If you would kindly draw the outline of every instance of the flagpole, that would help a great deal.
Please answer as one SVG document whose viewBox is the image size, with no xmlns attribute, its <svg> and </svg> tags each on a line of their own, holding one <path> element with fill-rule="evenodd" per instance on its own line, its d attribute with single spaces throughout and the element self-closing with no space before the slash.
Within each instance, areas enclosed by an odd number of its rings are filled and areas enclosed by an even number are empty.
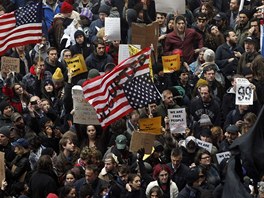
<svg viewBox="0 0 264 198">
<path fill-rule="evenodd" d="M 260 29 L 261 33 L 260 40 L 260 50 L 262 57 L 264 54 L 264 48 L 263 50 L 264 46 L 263 44 L 264 32 L 264 21 L 262 18 L 260 21 Z"/>
</svg>

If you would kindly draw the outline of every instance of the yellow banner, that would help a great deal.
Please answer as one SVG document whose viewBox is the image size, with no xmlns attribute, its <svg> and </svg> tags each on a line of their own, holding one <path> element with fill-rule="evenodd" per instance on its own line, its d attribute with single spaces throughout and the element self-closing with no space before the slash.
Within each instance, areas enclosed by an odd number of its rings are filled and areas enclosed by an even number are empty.
<svg viewBox="0 0 264 198">
<path fill-rule="evenodd" d="M 72 77 L 76 76 L 82 73 L 87 72 L 87 68 L 82 54 L 78 54 L 73 57 L 74 58 L 69 59 L 65 59 L 66 62 L 68 67 L 70 70 L 72 74 Z"/>
<path fill-rule="evenodd" d="M 147 132 L 145 133 L 157 134 L 161 134 L 161 117 L 156 117 L 152 118 L 148 118 L 140 119 L 139 121 L 140 131 Z"/>
<path fill-rule="evenodd" d="M 178 54 L 174 55 L 166 56 L 162 56 L 163 72 L 166 73 L 170 73 L 174 71 L 178 71 L 180 68 L 180 55 Z"/>
</svg>

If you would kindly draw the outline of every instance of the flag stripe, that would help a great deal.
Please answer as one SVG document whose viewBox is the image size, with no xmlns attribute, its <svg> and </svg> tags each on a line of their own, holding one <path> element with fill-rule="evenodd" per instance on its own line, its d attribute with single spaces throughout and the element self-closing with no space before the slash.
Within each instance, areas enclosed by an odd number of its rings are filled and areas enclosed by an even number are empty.
<svg viewBox="0 0 264 198">
<path fill-rule="evenodd" d="M 36 43 L 41 41 L 42 31 L 42 24 L 41 20 L 42 12 L 42 3 L 29 2 L 26 6 L 20 8 L 13 12 L 5 14 L 0 17 L 0 55 L 4 54 L 10 48 L 19 46 L 27 44 Z"/>
<path fill-rule="evenodd" d="M 132 79 L 137 76 L 145 74 L 149 72 L 149 59 L 150 49 L 148 48 L 139 53 L 125 60 L 117 66 L 110 72 L 100 77 L 88 80 L 83 84 L 83 91 L 85 99 L 94 107 L 97 113 L 97 116 L 103 128 L 107 126 L 126 115 L 133 110 L 132 106 L 129 103 L 123 90 L 122 85 L 124 83 L 129 79 Z M 142 60 L 138 58 L 144 54 L 144 61 L 142 66 L 138 63 Z M 120 81 L 115 84 L 116 80 Z"/>
</svg>

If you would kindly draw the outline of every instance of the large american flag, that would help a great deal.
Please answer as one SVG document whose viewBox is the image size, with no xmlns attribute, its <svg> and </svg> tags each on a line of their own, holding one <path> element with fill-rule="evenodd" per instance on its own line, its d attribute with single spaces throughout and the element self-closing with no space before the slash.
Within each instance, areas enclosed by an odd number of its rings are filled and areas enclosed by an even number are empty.
<svg viewBox="0 0 264 198">
<path fill-rule="evenodd" d="M 42 3 L 30 2 L 25 6 L 18 9 L 13 12 L 5 14 L 0 17 L 0 55 L 4 54 L 10 48 L 24 45 L 28 44 L 37 43 L 41 40 L 42 32 Z"/>
<path fill-rule="evenodd" d="M 160 95 L 153 83 L 150 77 L 149 72 L 149 66 L 150 48 L 146 48 L 137 54 L 127 59 L 120 64 L 115 67 L 112 71 L 96 78 L 88 80 L 83 84 L 83 90 L 85 99 L 96 109 L 97 115 L 102 127 L 106 127 L 117 120 L 121 118 L 129 113 L 134 109 L 144 107 L 160 98 Z"/>
</svg>

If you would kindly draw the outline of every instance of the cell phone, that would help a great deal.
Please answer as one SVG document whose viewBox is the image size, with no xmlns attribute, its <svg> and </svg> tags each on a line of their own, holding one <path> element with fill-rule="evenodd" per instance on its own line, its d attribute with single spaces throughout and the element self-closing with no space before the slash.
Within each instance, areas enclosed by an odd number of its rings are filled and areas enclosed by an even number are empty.
<svg viewBox="0 0 264 198">
<path fill-rule="evenodd" d="M 37 101 L 33 101 L 29 103 L 31 103 L 31 105 L 36 105 L 37 103 Z"/>
</svg>

